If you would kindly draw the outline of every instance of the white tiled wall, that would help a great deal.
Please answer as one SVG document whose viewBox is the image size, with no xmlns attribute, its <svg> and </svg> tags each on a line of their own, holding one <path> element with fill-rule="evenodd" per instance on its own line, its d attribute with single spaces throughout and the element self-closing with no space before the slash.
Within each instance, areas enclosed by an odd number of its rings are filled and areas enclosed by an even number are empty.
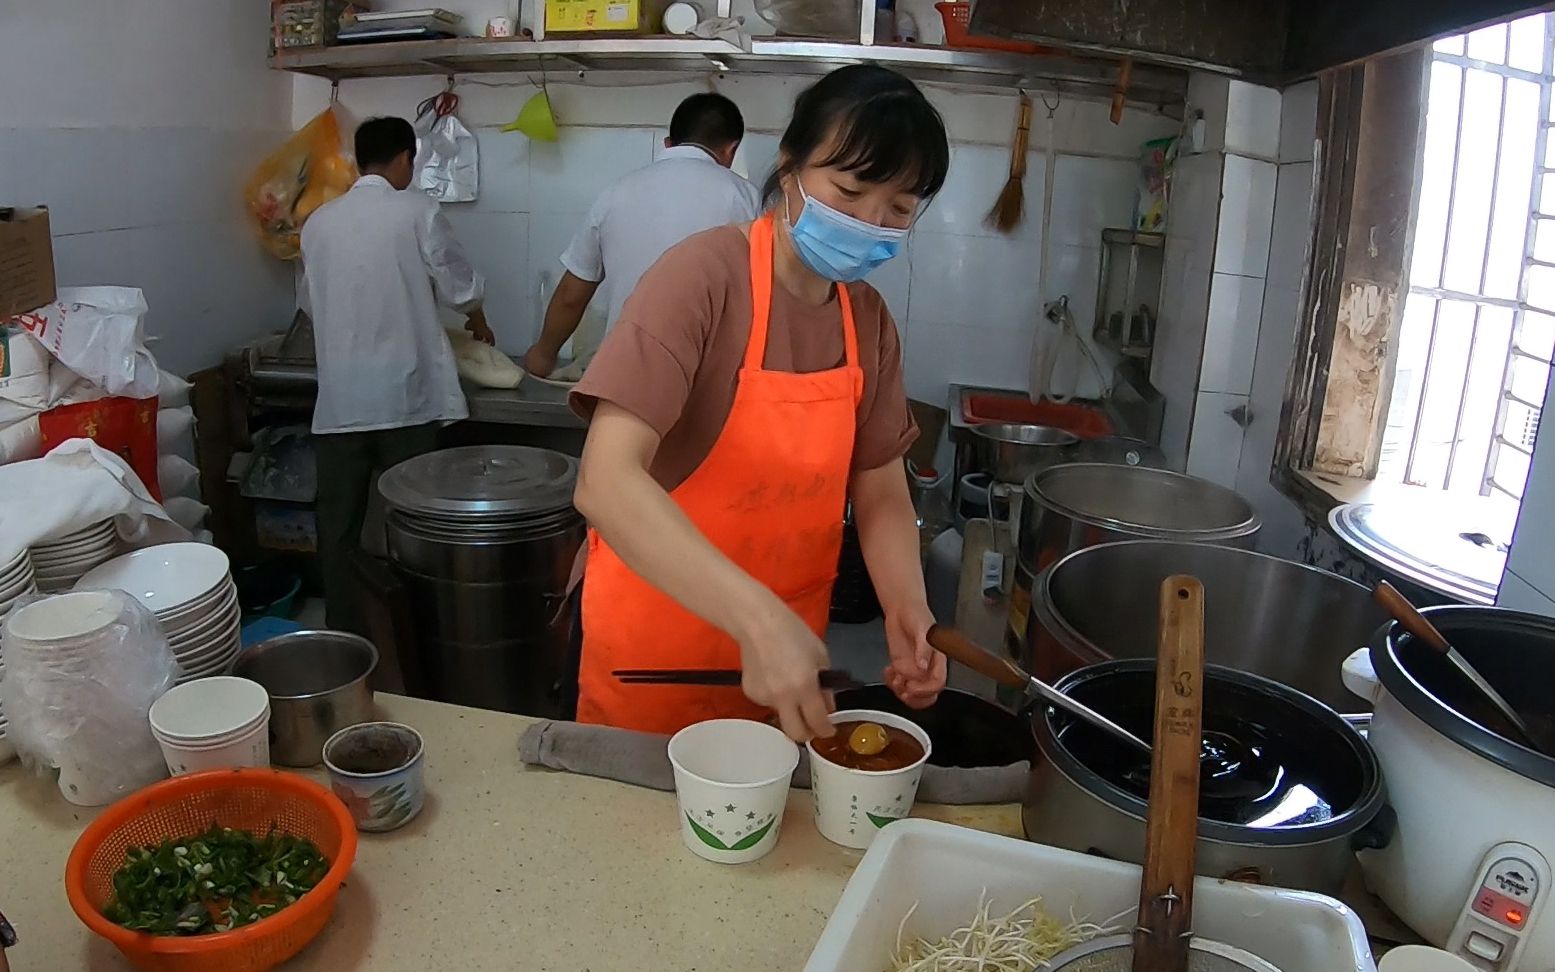
<svg viewBox="0 0 1555 972">
<path fill-rule="evenodd" d="M 1173 213 L 1168 233 L 1161 333 L 1151 379 L 1168 398 L 1162 447 L 1176 466 L 1238 490 L 1253 503 L 1266 524 L 1258 541 L 1264 550 L 1294 557 L 1305 525 L 1302 515 L 1270 482 L 1275 443 L 1295 339 L 1300 288 L 1310 227 L 1312 137 L 1316 123 L 1316 84 L 1306 84 L 1280 91 L 1198 73 L 1189 82 L 1189 113 L 1204 116 L 1202 152 L 1181 157 L 1174 172 Z"/>
<path fill-rule="evenodd" d="M 162 365 L 180 373 L 215 364 L 227 348 L 288 322 L 292 296 L 291 267 L 264 255 L 248 230 L 239 195 L 248 173 L 288 131 L 291 84 L 265 67 L 263 46 L 268 14 L 264 4 L 225 4 L 210 16 L 192 17 L 180 0 L 143 0 L 128 18 L 121 5 L 102 0 L 63 0 L 46 4 L 8 4 L 0 18 L 0 90 L 19 94 L 0 100 L 0 205 L 49 205 L 58 285 L 124 285 L 144 289 L 149 308 L 145 327 Z"/>
<path fill-rule="evenodd" d="M 1270 482 L 1288 375 L 1295 348 L 1302 279 L 1310 237 L 1313 188 L 1312 142 L 1316 123 L 1316 83 L 1309 82 L 1286 89 L 1282 94 L 1279 159 L 1274 196 L 1269 253 L 1263 288 L 1249 396 L 1250 423 L 1245 431 L 1236 482 L 1236 489 L 1253 504 L 1265 523 L 1258 537 L 1261 550 L 1293 558 L 1307 526 L 1302 512 Z"/>
<path fill-rule="evenodd" d="M 1025 389 L 1033 327 L 1045 303 L 1067 293 L 1081 333 L 1088 336 L 1094 321 L 1102 229 L 1131 226 L 1138 180 L 1137 156 L 1144 141 L 1176 132 L 1176 120 L 1130 109 L 1119 126 L 1110 125 L 1107 104 L 1064 98 L 1050 120 L 1038 104 L 1028 153 L 1024 221 L 1007 237 L 983 223 L 1007 176 L 1015 106 L 1013 95 L 968 94 L 937 87 L 927 91 L 945 116 L 953 138 L 948 184 L 920 219 L 904 254 L 869 278 L 885 297 L 902 333 L 909 394 L 938 404 L 952 381 Z M 536 143 L 498 130 L 532 92 L 526 80 L 497 78 L 498 88 L 461 84 L 461 116 L 478 136 L 482 169 L 479 201 L 443 207 L 491 284 L 486 310 L 504 350 L 522 352 L 537 332 L 543 309 L 538 293 L 560 273 L 559 257 L 598 192 L 614 179 L 651 161 L 666 135 L 662 127 L 681 98 L 707 86 L 683 82 L 602 86 L 551 82 L 550 92 L 562 129 L 559 143 Z M 723 79 L 713 85 L 741 105 L 749 132 L 735 165 L 759 183 L 775 164 L 779 134 L 803 79 Z M 434 82 L 423 79 L 389 79 L 343 83 L 340 100 L 358 115 L 409 114 Z M 1095 395 L 1101 386 L 1090 365 L 1072 350 L 1061 359 L 1054 378 L 1057 389 Z M 297 79 L 293 117 L 299 123 L 322 108 L 328 89 L 313 79 Z M 1103 350 L 1098 353 L 1109 378 L 1113 361 Z"/>
</svg>

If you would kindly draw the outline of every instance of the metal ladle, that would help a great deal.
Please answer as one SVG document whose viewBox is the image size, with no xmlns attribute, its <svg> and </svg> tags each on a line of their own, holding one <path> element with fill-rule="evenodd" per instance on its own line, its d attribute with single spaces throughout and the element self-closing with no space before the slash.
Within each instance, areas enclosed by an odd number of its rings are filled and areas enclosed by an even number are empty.
<svg viewBox="0 0 1555 972">
<path fill-rule="evenodd" d="M 1442 633 L 1399 591 L 1386 581 L 1380 581 L 1373 592 L 1374 600 L 1382 607 L 1412 636 L 1429 648 L 1443 655 L 1476 689 L 1523 739 L 1524 743 L 1537 751 L 1543 751 L 1527 724 L 1499 692 L 1450 644 Z"/>
<path fill-rule="evenodd" d="M 960 631 L 935 624 L 928 632 L 927 639 L 931 646 L 953 660 L 1001 684 L 1022 691 L 1032 698 L 1062 708 L 1101 730 L 1147 754 L 1152 753 L 1150 744 L 1088 706 L 1066 695 L 1027 673 L 1016 664 L 981 647 Z"/>
</svg>

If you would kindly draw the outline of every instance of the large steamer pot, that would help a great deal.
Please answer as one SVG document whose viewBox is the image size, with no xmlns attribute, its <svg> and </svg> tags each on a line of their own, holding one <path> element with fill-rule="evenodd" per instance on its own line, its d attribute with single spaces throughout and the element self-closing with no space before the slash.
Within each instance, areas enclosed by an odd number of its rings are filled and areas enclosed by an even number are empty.
<svg viewBox="0 0 1555 972">
<path fill-rule="evenodd" d="M 1357 848 L 1378 845 L 1384 838 L 1384 794 L 1378 761 L 1359 734 L 1336 713 L 1307 696 L 1266 679 L 1217 666 L 1205 668 L 1204 727 L 1207 738 L 1264 739 L 1285 780 L 1308 783 L 1331 804 L 1332 816 L 1278 826 L 1252 826 L 1250 816 L 1268 813 L 1269 802 L 1214 801 L 1215 784 L 1202 779 L 1196 862 L 1198 874 L 1334 894 L 1341 889 Z M 1144 856 L 1148 762 L 1140 785 L 1132 790 L 1116 782 L 1115 771 L 1135 760 L 1147 760 L 1050 706 L 1034 707 L 1030 723 L 1038 748 L 1022 810 L 1026 836 L 1033 841 L 1140 864 Z M 1055 688 L 1094 707 L 1145 739 L 1152 736 L 1155 661 L 1121 660 L 1090 666 L 1060 679 Z"/>
<path fill-rule="evenodd" d="M 1050 467 L 1026 480 L 1018 527 L 1018 557 L 1034 575 L 1071 552 L 1106 542 L 1133 539 L 1154 539 L 1250 546 L 1262 523 L 1247 501 L 1231 490 L 1205 480 L 1162 469 L 1111 463 L 1072 463 Z"/>
<path fill-rule="evenodd" d="M 1343 660 L 1389 619 L 1364 586 L 1324 570 L 1233 547 L 1183 542 L 1139 540 L 1104 544 L 1077 551 L 1048 567 L 1037 579 L 1031 596 L 1032 623 L 1027 628 L 1023 657 L 1032 670 L 1056 677 L 1083 665 L 1111 659 L 1153 656 L 1157 629 L 1156 594 L 1165 578 L 1178 573 L 1199 577 L 1205 587 L 1205 661 L 1249 672 L 1294 688 L 1339 711 L 1353 712 L 1363 708 L 1345 686 L 1340 673 Z"/>
<path fill-rule="evenodd" d="M 1492 718 L 1487 706 L 1448 661 L 1391 624 L 1379 628 L 1367 655 L 1377 682 L 1356 687 L 1372 693 L 1376 707 L 1368 738 L 1388 778 L 1389 800 L 1397 814 L 1397 836 L 1384 847 L 1359 855 L 1368 885 L 1408 926 L 1434 945 L 1460 951 L 1472 932 L 1502 943 L 1518 930 L 1525 939 L 1521 953 L 1494 968 L 1530 972 L 1555 969 L 1555 911 L 1549 903 L 1555 852 L 1555 756 L 1555 708 L 1549 673 L 1555 662 L 1555 619 L 1487 607 L 1430 607 L 1423 612 L 1530 725 L 1546 753 L 1536 752 L 1483 727 Z M 1493 872 L 1487 883 L 1477 880 L 1488 865 L 1499 862 L 1498 872 L 1515 871 L 1535 891 L 1530 900 L 1514 902 L 1524 912 L 1518 928 L 1501 920 L 1511 908 L 1470 911 L 1486 884 L 1504 893 Z"/>
<path fill-rule="evenodd" d="M 980 468 L 998 482 L 1020 484 L 1033 474 L 1069 459 L 1074 448 L 1080 441 L 1077 436 L 1065 430 L 1041 425 L 1017 423 L 984 423 L 972 426 L 974 449 Z"/>
<path fill-rule="evenodd" d="M 562 717 L 566 685 L 575 677 L 569 653 L 570 625 L 566 590 L 575 556 L 585 537 L 585 522 L 570 503 L 577 461 L 555 452 L 515 446 L 480 446 L 446 450 L 409 460 L 386 473 L 379 487 L 389 505 L 385 531 L 390 557 L 413 603 L 421 685 L 406 685 L 412 693 L 451 703 L 545 717 Z"/>
</svg>

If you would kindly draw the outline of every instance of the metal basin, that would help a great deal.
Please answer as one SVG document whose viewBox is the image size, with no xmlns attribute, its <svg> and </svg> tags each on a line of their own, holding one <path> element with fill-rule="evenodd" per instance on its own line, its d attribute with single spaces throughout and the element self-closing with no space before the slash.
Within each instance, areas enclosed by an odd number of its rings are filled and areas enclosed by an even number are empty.
<svg viewBox="0 0 1555 972">
<path fill-rule="evenodd" d="M 1018 555 L 1022 564 L 1034 574 L 1071 552 L 1102 543 L 1133 539 L 1153 539 L 1250 546 L 1262 523 L 1246 500 L 1231 490 L 1208 481 L 1166 470 L 1112 463 L 1070 463 L 1037 473 L 1026 481 L 1018 528 Z M 1154 606 L 1154 593 L 1146 600 Z"/>
<path fill-rule="evenodd" d="M 1022 483 L 1031 475 L 1058 463 L 1067 461 L 1073 448 L 1081 440 L 1069 431 L 1048 426 L 1018 423 L 986 423 L 970 427 L 974 437 L 974 446 L 980 466 L 998 482 Z"/>
<path fill-rule="evenodd" d="M 1343 661 L 1388 620 L 1365 587 L 1333 573 L 1254 552 L 1210 544 L 1140 540 L 1094 546 L 1068 555 L 1038 576 L 1032 598 L 1033 623 L 1027 630 L 1026 656 L 1033 669 L 1049 676 L 1109 658 L 1154 657 L 1157 643 L 1157 593 L 1163 580 L 1174 573 L 1198 576 L 1205 586 L 1205 661 L 1256 674 L 1304 692 L 1339 712 L 1357 712 L 1371 708 L 1345 688 L 1339 675 Z"/>
<path fill-rule="evenodd" d="M 270 745 L 272 761 L 285 766 L 306 767 L 321 763 L 324 743 L 339 729 L 373 720 L 373 693 L 367 682 L 378 662 L 378 651 L 369 640 L 347 632 L 319 630 L 295 632 L 273 638 L 243 651 L 234 667 L 234 674 L 261 684 L 271 696 Z"/>
</svg>

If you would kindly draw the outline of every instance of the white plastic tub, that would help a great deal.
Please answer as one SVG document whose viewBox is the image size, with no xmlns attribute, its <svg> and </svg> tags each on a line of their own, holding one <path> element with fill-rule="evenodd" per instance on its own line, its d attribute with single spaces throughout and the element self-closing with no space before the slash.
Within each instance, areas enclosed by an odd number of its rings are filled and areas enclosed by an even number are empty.
<svg viewBox="0 0 1555 972">
<path fill-rule="evenodd" d="M 984 888 L 994 900 L 994 911 L 1009 911 L 1037 894 L 1053 915 L 1103 921 L 1138 904 L 1140 867 L 932 821 L 910 819 L 891 824 L 880 833 L 851 878 L 806 965 L 805 972 L 882 972 L 889 969 L 901 919 L 917 905 L 903 932 L 903 941 L 919 937 L 935 940 L 969 922 Z M 1362 923 L 1352 910 L 1335 900 L 1315 894 L 1200 878 L 1195 885 L 1194 932 L 1244 948 L 1287 972 L 1377 972 Z"/>
</svg>

